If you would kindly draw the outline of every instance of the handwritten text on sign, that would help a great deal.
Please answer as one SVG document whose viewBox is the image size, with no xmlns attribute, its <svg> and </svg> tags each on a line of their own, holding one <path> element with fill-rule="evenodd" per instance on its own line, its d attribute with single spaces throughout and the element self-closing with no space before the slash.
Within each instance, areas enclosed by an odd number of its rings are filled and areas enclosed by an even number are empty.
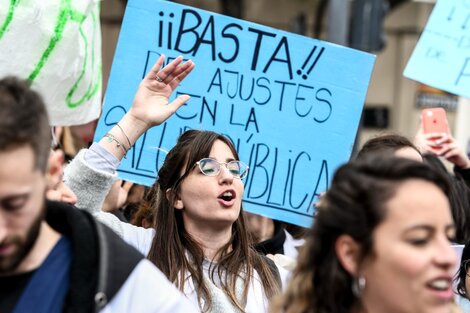
<svg viewBox="0 0 470 313">
<path fill-rule="evenodd" d="M 425 28 L 406 68 L 403 74 L 408 78 L 419 81 L 428 85 L 459 95 L 470 98 L 470 24 L 470 0 L 439 0 L 436 4 Z"/>
<path fill-rule="evenodd" d="M 226 135 L 234 142 L 242 160 L 249 164 L 251 170 L 245 181 L 244 206 L 246 210 L 304 226 L 310 226 L 314 209 L 312 205 L 327 187 L 333 171 L 338 166 L 348 160 L 360 117 L 374 60 L 372 55 L 232 18 L 168 2 L 133 0 L 128 4 L 108 87 L 103 115 L 97 131 L 97 140 L 121 118 L 130 105 L 139 82 L 150 69 L 160 54 L 165 54 L 169 61 L 180 55 L 195 62 L 196 68 L 177 90 L 177 94 L 188 93 L 191 100 L 163 125 L 150 130 L 139 140 L 123 162 L 119 172 L 122 178 L 149 185 L 153 183 L 159 167 L 165 158 L 165 152 L 172 148 L 181 132 L 191 128 L 217 131 Z"/>
</svg>

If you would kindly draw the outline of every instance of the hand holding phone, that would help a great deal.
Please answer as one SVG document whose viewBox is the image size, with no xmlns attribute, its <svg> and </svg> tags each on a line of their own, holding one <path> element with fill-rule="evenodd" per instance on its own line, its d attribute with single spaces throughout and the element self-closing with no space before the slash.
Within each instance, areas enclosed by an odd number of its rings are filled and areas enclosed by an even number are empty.
<svg viewBox="0 0 470 313">
<path fill-rule="evenodd" d="M 451 135 L 449 129 L 445 110 L 442 108 L 429 108 L 422 110 L 421 117 L 422 140 L 424 144 L 422 144 L 422 148 L 437 155 L 440 155 L 444 147 L 443 144 L 447 143 Z"/>
<path fill-rule="evenodd" d="M 430 108 L 422 110 L 422 120 L 421 118 L 424 134 L 449 134 L 449 129 L 445 110 L 442 108 Z"/>
</svg>

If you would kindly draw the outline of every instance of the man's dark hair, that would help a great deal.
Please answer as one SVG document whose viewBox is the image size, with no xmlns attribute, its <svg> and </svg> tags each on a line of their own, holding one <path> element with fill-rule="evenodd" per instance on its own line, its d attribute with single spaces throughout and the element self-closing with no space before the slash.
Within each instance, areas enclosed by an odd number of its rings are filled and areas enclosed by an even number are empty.
<svg viewBox="0 0 470 313">
<path fill-rule="evenodd" d="M 0 151 L 2 152 L 22 146 L 29 145 L 32 149 L 35 156 L 35 167 L 45 173 L 51 146 L 51 130 L 49 124 L 46 108 L 40 95 L 31 89 L 28 84 L 24 81 L 14 77 L 7 77 L 0 80 Z"/>
<path fill-rule="evenodd" d="M 371 139 L 366 142 L 358 153 L 356 157 L 357 159 L 361 159 L 372 154 L 380 154 L 387 155 L 392 154 L 399 150 L 403 148 L 411 148 L 418 152 L 421 156 L 421 154 L 417 147 L 407 138 L 403 136 L 395 134 L 386 134 Z"/>
</svg>

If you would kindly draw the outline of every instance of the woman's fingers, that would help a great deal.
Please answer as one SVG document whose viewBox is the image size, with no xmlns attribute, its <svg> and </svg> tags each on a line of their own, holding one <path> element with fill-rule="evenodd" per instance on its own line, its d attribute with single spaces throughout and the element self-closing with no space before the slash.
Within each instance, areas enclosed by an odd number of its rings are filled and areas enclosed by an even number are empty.
<svg viewBox="0 0 470 313">
<path fill-rule="evenodd" d="M 146 78 L 154 82 L 160 83 L 166 85 L 170 85 L 174 89 L 191 71 L 194 67 L 194 63 L 190 60 L 183 63 L 183 56 L 178 56 L 177 58 L 161 69 L 165 60 L 165 56 L 161 55 L 156 62 L 149 73 Z"/>
<path fill-rule="evenodd" d="M 440 140 L 447 140 L 448 137 L 446 133 L 427 133 L 429 134 L 424 134 L 425 139 L 428 140 L 435 140 L 433 141 Z"/>
<path fill-rule="evenodd" d="M 191 60 L 190 60 L 185 63 L 182 65 L 186 65 L 182 70 L 182 71 L 168 84 L 174 89 L 178 86 L 180 82 L 184 80 L 187 75 L 194 69 L 195 65 Z"/>
<path fill-rule="evenodd" d="M 187 70 L 190 66 L 191 65 L 191 61 L 189 60 L 182 64 L 178 64 L 180 65 L 176 67 L 170 72 L 168 72 L 168 74 L 165 80 L 163 81 L 167 84 L 171 84 L 172 81 L 182 73 Z"/>
<path fill-rule="evenodd" d="M 170 115 L 174 113 L 175 112 L 190 99 L 190 96 L 188 95 L 179 95 L 174 101 L 170 103 L 167 107 L 170 111 Z"/>
<path fill-rule="evenodd" d="M 455 150 L 451 150 L 447 152 L 442 156 L 446 159 L 449 159 L 454 157 L 459 156 L 459 151 Z"/>
<path fill-rule="evenodd" d="M 432 148 L 436 148 L 440 147 L 440 143 L 439 145 L 436 141 L 432 140 L 426 140 L 425 143 L 426 146 Z"/>
<path fill-rule="evenodd" d="M 165 56 L 164 55 L 160 55 L 156 62 L 153 66 L 149 73 L 147 74 L 146 79 L 153 81 L 155 81 L 158 74 L 164 62 L 165 58 Z"/>
<path fill-rule="evenodd" d="M 440 156 L 444 156 L 449 152 L 455 149 L 456 147 L 455 145 L 451 144 L 447 145 L 442 145 L 439 150 L 438 153 Z"/>
<path fill-rule="evenodd" d="M 183 56 L 178 56 L 178 57 L 167 65 L 161 70 L 155 74 L 156 80 L 161 83 L 168 84 L 173 80 L 174 76 L 174 72 L 178 69 L 180 64 L 183 60 Z"/>
</svg>

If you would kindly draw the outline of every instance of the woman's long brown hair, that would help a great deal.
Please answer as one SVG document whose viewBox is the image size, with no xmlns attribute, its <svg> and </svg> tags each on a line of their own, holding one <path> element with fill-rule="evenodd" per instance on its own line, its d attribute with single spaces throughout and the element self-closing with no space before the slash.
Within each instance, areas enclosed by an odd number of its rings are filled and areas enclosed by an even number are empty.
<svg viewBox="0 0 470 313">
<path fill-rule="evenodd" d="M 156 233 L 148 257 L 167 277 L 173 283 L 183 292 L 188 272 L 194 282 L 200 306 L 201 300 L 205 300 L 204 310 L 211 311 L 212 301 L 208 287 L 204 282 L 202 265 L 204 258 L 204 253 L 199 243 L 188 234 L 184 226 L 181 210 L 175 209 L 173 204 L 180 189 L 181 183 L 193 168 L 194 164 L 202 158 L 208 157 L 215 141 L 220 140 L 229 146 L 236 159 L 240 159 L 231 141 L 219 134 L 209 131 L 190 130 L 181 135 L 176 145 L 168 154 L 158 174 L 157 180 L 153 187 L 154 199 L 153 203 L 156 207 L 155 227 Z M 233 304 L 243 312 L 246 304 L 249 287 L 253 280 L 254 271 L 257 272 L 263 285 L 264 291 L 268 299 L 280 292 L 280 288 L 264 256 L 260 255 L 253 249 L 251 241 L 246 230 L 242 212 L 232 226 L 232 234 L 229 242 L 217 252 L 218 266 L 211 267 L 209 276 L 212 281 L 215 274 L 219 275 L 222 288 Z M 242 299 L 236 299 L 236 282 L 238 278 L 243 279 L 244 284 L 243 288 Z M 168 189 L 172 190 L 167 196 L 166 192 Z"/>
</svg>

